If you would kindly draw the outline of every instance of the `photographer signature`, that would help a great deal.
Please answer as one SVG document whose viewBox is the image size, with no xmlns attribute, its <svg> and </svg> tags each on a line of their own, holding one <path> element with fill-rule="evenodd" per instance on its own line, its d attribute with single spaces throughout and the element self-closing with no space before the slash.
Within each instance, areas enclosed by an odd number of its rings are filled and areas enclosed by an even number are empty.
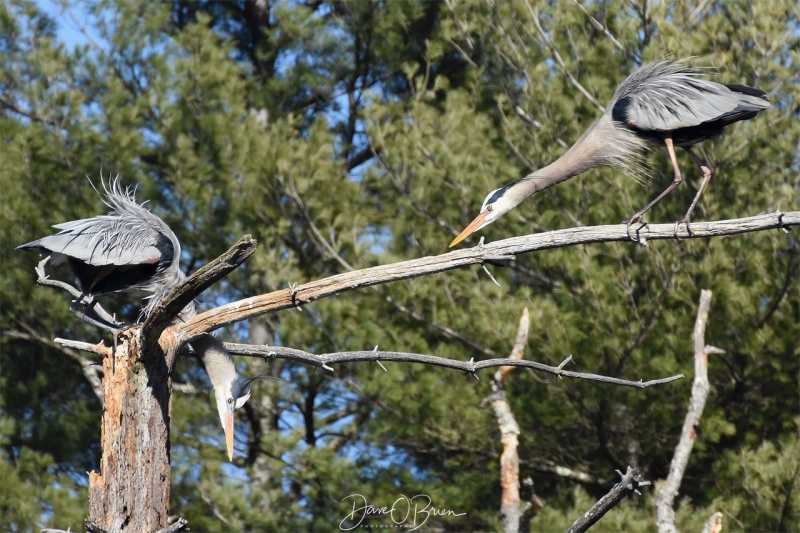
<svg viewBox="0 0 800 533">
<path fill-rule="evenodd" d="M 364 496 L 359 494 L 352 494 L 343 498 L 342 502 L 352 502 L 352 509 L 339 524 L 340 530 L 345 531 L 350 531 L 361 525 L 367 517 L 389 517 L 396 527 L 403 527 L 413 531 L 423 526 L 430 517 L 453 516 L 463 516 L 467 513 L 460 513 L 447 509 L 433 506 L 430 496 L 423 494 L 419 494 L 410 498 L 402 494 L 389 506 L 378 506 L 369 504 Z"/>
</svg>

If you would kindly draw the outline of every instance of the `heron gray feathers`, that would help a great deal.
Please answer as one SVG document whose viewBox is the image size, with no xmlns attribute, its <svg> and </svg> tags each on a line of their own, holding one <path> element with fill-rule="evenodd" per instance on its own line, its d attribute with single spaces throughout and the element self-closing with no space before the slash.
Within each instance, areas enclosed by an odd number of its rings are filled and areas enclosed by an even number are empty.
<svg viewBox="0 0 800 533">
<path fill-rule="evenodd" d="M 705 72 L 688 67 L 684 61 L 678 62 L 660 60 L 647 64 L 629 76 L 618 88 L 608 107 L 615 120 L 637 130 L 663 132 L 692 127 L 711 122 L 722 121 L 723 125 L 754 116 L 743 116 L 770 108 L 763 92 L 746 86 L 737 84 L 725 85 L 704 79 Z M 694 139 L 693 144 L 703 139 Z"/>
<path fill-rule="evenodd" d="M 179 266 L 181 248 L 177 237 L 165 222 L 136 201 L 133 189 L 123 187 L 117 177 L 107 185 L 103 182 L 104 202 L 111 210 L 107 215 L 61 223 L 53 226 L 58 233 L 21 245 L 17 249 L 36 250 L 53 258 L 54 263 L 67 262 L 75 275 L 83 293 L 74 306 L 86 295 L 96 296 L 119 292 L 131 294 L 148 293 L 150 301 L 142 314 L 146 316 L 151 313 L 159 301 L 186 278 Z M 249 399 L 251 379 L 245 379 L 238 374 L 230 355 L 221 342 L 209 334 L 204 334 L 190 343 L 202 360 L 214 389 L 219 416 L 223 426 L 229 459 L 233 458 L 233 413 Z M 194 303 L 190 303 L 182 312 L 179 319 L 189 319 L 197 314 Z"/>
<path fill-rule="evenodd" d="M 633 223 L 640 221 L 645 213 L 682 182 L 673 147 L 682 146 L 701 170 L 703 179 L 696 196 L 682 220 L 676 222 L 675 234 L 680 223 L 685 223 L 689 232 L 691 215 L 711 176 L 711 168 L 690 149 L 692 145 L 720 135 L 725 127 L 740 120 L 746 120 L 771 106 L 764 91 L 740 84 L 721 84 L 704 78 L 706 72 L 688 67 L 684 61 L 659 60 L 647 64 L 630 75 L 617 89 L 605 111 L 563 155 L 551 164 L 490 193 L 484 201 L 479 214 L 449 245 L 454 246 L 476 231 L 490 224 L 532 195 L 592 168 L 610 166 L 632 174 L 639 172 L 642 155 L 645 149 L 666 145 L 673 168 L 674 180 L 665 190 L 628 220 L 628 232 Z"/>
<path fill-rule="evenodd" d="M 58 233 L 21 245 L 17 249 L 37 250 L 46 255 L 51 255 L 54 264 L 68 262 L 76 276 L 81 289 L 85 294 L 100 295 L 117 292 L 144 292 L 162 296 L 186 278 L 179 266 L 180 244 L 174 233 L 162 220 L 136 201 L 132 188 L 123 188 L 119 180 L 115 179 L 107 185 L 103 183 L 106 204 L 112 210 L 106 215 L 61 223 L 53 226 Z M 149 313 L 160 298 L 153 297 L 145 313 Z"/>
</svg>

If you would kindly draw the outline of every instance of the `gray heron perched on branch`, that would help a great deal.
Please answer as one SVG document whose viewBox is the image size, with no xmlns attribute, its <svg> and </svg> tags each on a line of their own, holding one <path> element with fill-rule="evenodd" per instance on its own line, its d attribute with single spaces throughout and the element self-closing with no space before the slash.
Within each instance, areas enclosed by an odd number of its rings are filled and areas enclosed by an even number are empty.
<svg viewBox="0 0 800 533">
<path fill-rule="evenodd" d="M 73 308 L 81 304 L 84 298 L 116 293 L 149 294 L 150 301 L 142 313 L 149 316 L 159 301 L 186 278 L 179 266 L 181 247 L 176 236 L 166 223 L 135 200 L 134 190 L 123 188 L 117 178 L 107 186 L 104 182 L 105 204 L 111 209 L 110 214 L 53 225 L 58 233 L 21 245 L 17 249 L 34 250 L 51 257 L 53 264 L 67 263 L 77 279 L 81 294 L 73 304 Z M 233 458 L 233 433 L 234 411 L 244 405 L 250 397 L 250 385 L 255 378 L 246 379 L 238 374 L 230 355 L 221 342 L 208 333 L 191 342 L 192 347 L 202 360 L 214 389 L 218 411 L 225 435 L 229 460 Z M 182 311 L 180 318 L 186 319 L 197 314 L 193 302 Z M 90 322 L 106 329 L 116 330 L 116 325 L 92 319 Z"/>
<path fill-rule="evenodd" d="M 692 150 L 691 146 L 722 134 L 725 127 L 736 122 L 752 118 L 770 106 L 766 92 L 742 84 L 721 84 L 703 78 L 703 71 L 689 68 L 683 61 L 658 60 L 645 65 L 630 75 L 618 88 L 602 116 L 590 126 L 572 147 L 553 163 L 490 193 L 484 200 L 479 214 L 449 245 L 454 246 L 476 231 L 490 224 L 532 195 L 592 168 L 610 166 L 632 173 L 638 168 L 639 158 L 643 150 L 666 145 L 674 172 L 674 179 L 668 187 L 627 221 L 629 237 L 631 225 L 641 221 L 644 214 L 680 184 L 682 180 L 675 153 L 675 146 L 684 148 L 703 173 L 703 179 L 696 195 L 684 217 L 675 223 L 675 236 L 680 223 L 685 225 L 691 235 L 690 221 L 693 211 L 711 177 L 710 166 Z"/>
</svg>

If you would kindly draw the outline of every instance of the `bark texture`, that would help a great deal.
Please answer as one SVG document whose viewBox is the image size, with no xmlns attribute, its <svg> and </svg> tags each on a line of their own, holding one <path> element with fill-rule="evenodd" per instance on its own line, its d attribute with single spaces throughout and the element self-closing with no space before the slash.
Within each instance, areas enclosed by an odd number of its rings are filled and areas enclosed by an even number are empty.
<svg viewBox="0 0 800 533">
<path fill-rule="evenodd" d="M 100 472 L 89 472 L 90 519 L 110 533 L 119 532 L 143 533 L 157 531 L 168 525 L 168 508 L 170 488 L 170 454 L 169 433 L 171 409 L 171 380 L 164 354 L 156 342 L 141 358 L 140 328 L 132 328 L 119 335 L 118 344 L 103 360 L 103 388 L 105 398 L 101 439 L 103 451 L 100 464 Z"/>
</svg>

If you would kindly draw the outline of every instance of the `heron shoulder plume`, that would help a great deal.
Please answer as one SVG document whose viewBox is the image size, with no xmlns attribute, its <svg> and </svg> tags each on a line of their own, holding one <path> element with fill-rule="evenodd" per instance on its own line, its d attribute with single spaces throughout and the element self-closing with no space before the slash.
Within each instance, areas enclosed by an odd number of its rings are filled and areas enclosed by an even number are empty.
<svg viewBox="0 0 800 533">
<path fill-rule="evenodd" d="M 107 184 L 102 181 L 104 197 L 103 202 L 111 209 L 106 215 L 60 223 L 53 226 L 59 232 L 22 245 L 18 249 L 36 250 L 45 255 L 50 255 L 55 263 L 68 262 L 84 294 L 96 296 L 116 292 L 141 292 L 162 296 L 186 278 L 179 266 L 181 247 L 176 236 L 166 223 L 136 201 L 133 188 L 124 188 L 117 177 Z M 148 310 L 152 309 L 159 298 L 152 298 Z"/>
<path fill-rule="evenodd" d="M 177 237 L 165 222 L 136 201 L 133 188 L 124 188 L 117 177 L 107 184 L 101 178 L 106 206 L 111 210 L 105 215 L 56 224 L 57 233 L 22 245 L 17 249 L 38 251 L 53 258 L 54 262 L 67 262 L 77 279 L 82 293 L 72 305 L 73 311 L 88 295 L 97 296 L 116 292 L 131 293 L 142 291 L 150 294 L 150 301 L 143 313 L 149 315 L 162 298 L 186 278 L 179 266 L 181 248 Z M 213 387 L 218 411 L 223 428 L 229 459 L 233 457 L 234 435 L 234 410 L 244 405 L 250 396 L 250 381 L 239 376 L 230 355 L 222 343 L 209 334 L 204 334 L 190 343 L 203 362 Z M 197 314 L 194 303 L 190 303 L 175 320 L 188 320 Z M 102 321 L 93 321 L 94 325 L 115 331 L 120 326 Z"/>
<path fill-rule="evenodd" d="M 489 193 L 478 215 L 451 243 L 452 247 L 514 208 L 531 195 L 593 168 L 603 166 L 613 167 L 639 179 L 647 175 L 641 159 L 645 149 L 663 146 L 667 149 L 675 178 L 665 190 L 627 221 L 628 236 L 635 241 L 631 233 L 632 224 L 642 221 L 643 215 L 680 184 L 683 179 L 676 158 L 675 147 L 683 147 L 703 175 L 698 192 L 685 215 L 675 226 L 676 237 L 679 224 L 685 224 L 687 233 L 691 234 L 690 221 L 695 207 L 711 177 L 711 167 L 691 150 L 693 145 L 722 134 L 725 127 L 739 121 L 749 119 L 770 107 L 766 92 L 741 84 L 722 84 L 706 79 L 706 71 L 690 68 L 685 61 L 658 60 L 644 65 L 621 83 L 603 113 L 564 154 L 551 164 L 530 173 L 522 179 Z"/>
</svg>

